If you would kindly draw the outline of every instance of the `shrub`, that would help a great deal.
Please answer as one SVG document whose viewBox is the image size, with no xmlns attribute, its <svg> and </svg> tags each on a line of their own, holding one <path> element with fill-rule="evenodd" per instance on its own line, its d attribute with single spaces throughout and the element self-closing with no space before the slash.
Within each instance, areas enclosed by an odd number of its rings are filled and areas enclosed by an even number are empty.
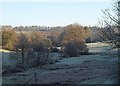
<svg viewBox="0 0 120 86">
<path fill-rule="evenodd" d="M 86 45 L 85 44 L 85 40 L 74 40 L 74 42 L 76 46 L 79 53 L 80 54 L 88 54 L 88 49 Z"/>
<path fill-rule="evenodd" d="M 14 45 L 16 38 L 16 32 L 13 30 L 11 29 L 7 29 L 9 30 L 4 30 L 0 33 L 2 33 L 1 37 L 2 35 L 2 48 L 10 50 L 14 50 Z"/>
<path fill-rule="evenodd" d="M 78 56 L 77 48 L 73 42 L 70 42 L 65 45 L 64 53 L 71 57 L 76 56 Z"/>
<path fill-rule="evenodd" d="M 80 45 L 79 48 L 79 54 L 88 54 L 88 49 L 86 45 L 84 44 L 85 45 Z"/>
</svg>

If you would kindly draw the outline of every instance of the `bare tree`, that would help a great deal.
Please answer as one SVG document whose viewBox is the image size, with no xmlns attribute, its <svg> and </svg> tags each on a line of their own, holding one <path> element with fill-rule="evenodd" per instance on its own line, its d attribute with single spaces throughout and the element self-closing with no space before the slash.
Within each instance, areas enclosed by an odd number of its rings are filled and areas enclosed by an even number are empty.
<svg viewBox="0 0 120 86">
<path fill-rule="evenodd" d="M 118 0 L 114 2 L 112 6 L 112 8 L 110 8 L 103 10 L 102 11 L 104 15 L 103 18 L 103 20 L 99 21 L 99 24 L 101 28 L 99 30 L 99 34 L 98 34 L 102 39 L 103 37 L 103 40 L 107 41 L 107 42 L 112 44 L 113 45 L 117 46 L 118 48 L 119 44 L 119 41 L 120 37 L 119 33 L 120 27 L 120 1 Z"/>
<path fill-rule="evenodd" d="M 47 60 L 48 60 L 50 49 L 52 45 L 52 41 L 50 39 L 46 38 L 43 40 L 43 42 L 45 47 Z"/>
<path fill-rule="evenodd" d="M 45 58 L 48 59 L 49 53 L 49 49 L 52 43 L 51 42 L 48 38 L 42 36 L 41 33 L 37 32 L 33 32 L 31 35 L 31 45 L 33 49 L 34 50 L 32 51 L 37 53 L 37 66 L 41 64 L 44 64 L 45 60 L 44 61 Z M 44 55 L 45 55 L 47 56 L 43 56 Z M 42 58 L 39 57 L 41 57 L 42 55 Z M 40 62 L 40 60 L 41 60 L 41 61 Z"/>
<path fill-rule="evenodd" d="M 22 33 L 21 32 L 17 39 L 16 46 L 15 44 L 16 50 L 20 50 L 22 59 L 22 66 L 24 69 L 24 64 L 25 56 L 25 52 L 28 46 L 28 39 L 26 35 Z"/>
</svg>

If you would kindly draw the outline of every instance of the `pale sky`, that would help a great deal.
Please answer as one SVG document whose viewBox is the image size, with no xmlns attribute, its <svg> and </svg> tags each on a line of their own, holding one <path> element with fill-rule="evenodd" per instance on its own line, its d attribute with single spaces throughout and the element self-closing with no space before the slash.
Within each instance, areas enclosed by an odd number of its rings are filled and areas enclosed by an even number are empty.
<svg viewBox="0 0 120 86">
<path fill-rule="evenodd" d="M 103 14 L 102 14 L 101 10 L 109 7 L 112 4 L 109 2 L 3 2 L 1 8 L 2 16 L 1 14 L 2 19 L 1 23 L 3 24 L 1 25 L 10 25 L 14 26 L 25 25 L 34 25 L 57 26 L 62 26 L 74 23 L 76 22 L 82 25 L 90 25 L 92 26 L 97 24 L 98 19 L 100 19 Z"/>
</svg>

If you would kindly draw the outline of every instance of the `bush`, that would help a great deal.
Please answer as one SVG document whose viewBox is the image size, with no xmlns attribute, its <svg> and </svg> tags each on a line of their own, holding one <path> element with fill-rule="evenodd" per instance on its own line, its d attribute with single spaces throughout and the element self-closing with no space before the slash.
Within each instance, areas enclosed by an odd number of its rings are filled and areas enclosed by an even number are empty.
<svg viewBox="0 0 120 86">
<path fill-rule="evenodd" d="M 85 44 L 84 45 L 80 45 L 79 48 L 79 54 L 88 54 L 88 50 L 89 50 Z"/>
<path fill-rule="evenodd" d="M 10 50 L 14 50 L 14 46 L 16 38 L 16 32 L 14 30 L 10 29 L 6 30 L 4 30 L 0 33 L 2 33 L 1 37 L 2 35 L 2 48 Z"/>
<path fill-rule="evenodd" d="M 65 45 L 64 53 L 71 57 L 78 56 L 77 48 L 73 42 L 70 42 Z"/>
<path fill-rule="evenodd" d="M 83 40 L 74 40 L 74 42 L 76 46 L 79 53 L 80 54 L 88 54 L 88 49 L 86 45 L 85 46 L 85 41 Z"/>
</svg>

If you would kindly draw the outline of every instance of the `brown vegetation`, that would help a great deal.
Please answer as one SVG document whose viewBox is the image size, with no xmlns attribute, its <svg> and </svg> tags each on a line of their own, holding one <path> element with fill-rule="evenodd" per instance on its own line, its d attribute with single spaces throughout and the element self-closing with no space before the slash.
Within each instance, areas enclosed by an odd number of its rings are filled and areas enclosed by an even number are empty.
<svg viewBox="0 0 120 86">
<path fill-rule="evenodd" d="M 89 36 L 90 38 L 90 33 L 89 28 L 81 26 L 82 25 L 76 24 L 70 24 L 72 25 L 65 26 L 63 30 L 59 32 L 59 31 L 26 31 L 19 31 L 19 32 L 12 29 L 13 28 L 9 29 L 7 27 L 7 30 L 4 28 L 3 32 L 2 30 L 3 48 L 11 50 L 15 50 L 15 52 L 20 54 L 22 67 L 24 68 L 26 63 L 25 60 L 30 58 L 32 55 L 35 60 L 36 58 L 35 63 L 36 61 L 36 66 L 38 66 L 45 63 L 50 63 L 48 62 L 49 56 L 49 52 L 50 52 L 54 51 L 51 49 L 55 49 L 55 47 L 65 47 L 65 50 L 61 49 L 61 52 L 68 55 L 69 56 L 78 56 L 80 54 L 85 53 L 83 52 L 88 53 L 88 50 L 86 44 L 85 46 L 86 41 L 85 41 Z M 43 60 L 44 57 L 44 62 Z M 60 52 L 60 50 L 58 51 Z M 57 53 L 57 50 L 56 51 Z"/>
</svg>

